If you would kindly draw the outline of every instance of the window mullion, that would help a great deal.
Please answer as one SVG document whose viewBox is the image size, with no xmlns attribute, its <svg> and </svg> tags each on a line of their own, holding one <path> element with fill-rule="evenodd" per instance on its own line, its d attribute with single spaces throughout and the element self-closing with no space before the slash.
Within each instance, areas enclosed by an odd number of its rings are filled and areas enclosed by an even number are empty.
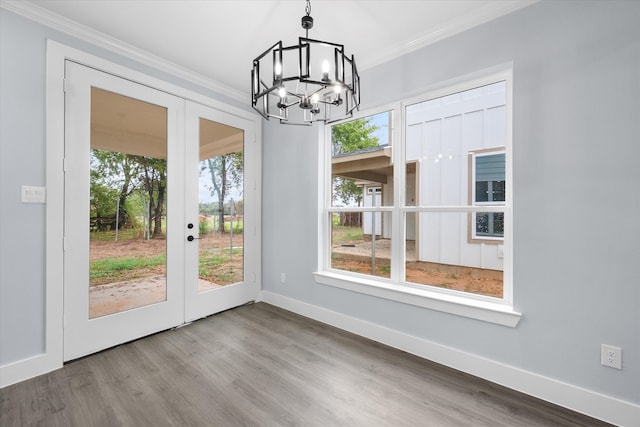
<svg viewBox="0 0 640 427">
<path fill-rule="evenodd" d="M 331 161 L 329 147 L 331 146 L 330 135 L 326 127 L 319 126 L 318 129 L 318 155 L 321 180 L 318 184 L 319 202 L 319 215 L 318 222 L 319 226 L 318 253 L 317 265 L 320 270 L 328 270 L 331 251 L 331 227 L 329 209 L 331 205 Z"/>
<path fill-rule="evenodd" d="M 404 123 L 404 114 L 401 113 L 403 107 L 399 104 L 396 109 L 397 113 L 393 115 L 394 132 L 393 136 L 392 159 L 394 165 L 398 165 L 394 168 L 394 198 L 392 218 L 392 241 L 391 264 L 391 280 L 397 283 L 404 282 L 406 276 L 405 272 L 406 262 L 405 264 L 406 252 L 405 248 L 406 242 L 406 216 L 403 208 L 405 204 L 406 175 L 405 156 Z"/>
<path fill-rule="evenodd" d="M 503 203 L 499 205 L 489 205 L 487 204 L 468 206 L 408 206 L 403 208 L 403 212 L 442 212 L 444 213 L 449 212 L 453 213 L 457 212 L 462 213 L 469 212 L 467 213 L 482 212 L 507 212 L 508 207 Z"/>
</svg>

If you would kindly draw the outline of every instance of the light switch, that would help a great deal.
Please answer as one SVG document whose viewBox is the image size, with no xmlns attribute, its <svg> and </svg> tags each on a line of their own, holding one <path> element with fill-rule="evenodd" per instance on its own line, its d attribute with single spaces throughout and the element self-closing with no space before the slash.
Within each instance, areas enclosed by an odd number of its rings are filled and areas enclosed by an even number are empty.
<svg viewBox="0 0 640 427">
<path fill-rule="evenodd" d="M 32 186 L 27 186 L 23 185 L 21 188 L 21 203 L 46 203 L 46 187 Z"/>
</svg>

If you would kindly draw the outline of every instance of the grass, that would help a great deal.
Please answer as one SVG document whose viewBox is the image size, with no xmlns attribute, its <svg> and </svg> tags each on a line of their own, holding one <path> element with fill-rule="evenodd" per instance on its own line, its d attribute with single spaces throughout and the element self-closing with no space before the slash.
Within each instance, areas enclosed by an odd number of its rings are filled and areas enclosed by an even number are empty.
<svg viewBox="0 0 640 427">
<path fill-rule="evenodd" d="M 211 217 L 205 221 L 201 221 L 199 224 L 199 230 L 201 235 L 217 232 L 217 217 Z M 242 219 L 237 219 L 233 221 L 233 231 L 236 235 L 243 232 L 244 224 Z M 224 232 L 228 234 L 231 230 L 231 225 L 229 221 L 224 221 Z M 214 225 L 214 220 L 216 222 Z"/>
<path fill-rule="evenodd" d="M 362 227 L 355 227 L 339 226 L 333 225 L 332 230 L 332 245 L 337 245 L 358 243 L 363 241 L 363 232 Z"/>
<path fill-rule="evenodd" d="M 229 260 L 229 256 L 220 255 L 208 252 L 200 254 L 199 265 L 199 274 L 202 278 L 207 275 L 209 270 L 213 268 L 216 268 L 225 262 Z"/>
<path fill-rule="evenodd" d="M 233 221 L 233 232 L 237 234 L 238 233 L 242 233 L 243 231 L 243 221 L 242 221 L 237 220 Z M 225 233 L 229 233 L 231 229 L 231 225 L 229 222 L 225 222 L 224 227 Z"/>
<path fill-rule="evenodd" d="M 119 240 L 127 240 L 136 239 L 143 235 L 142 234 L 143 230 L 140 228 L 125 228 L 118 231 L 118 236 Z M 115 230 L 110 230 L 108 231 L 98 231 L 90 232 L 90 241 L 115 241 Z"/>
<path fill-rule="evenodd" d="M 381 264 L 383 265 L 379 265 L 378 267 L 380 271 L 385 277 L 390 275 L 390 265 L 388 264 Z"/>
<path fill-rule="evenodd" d="M 199 277 L 205 280 L 218 284 L 225 284 L 234 283 L 242 280 L 242 265 L 243 249 L 235 247 L 232 251 L 233 258 L 229 259 L 229 253 L 228 249 L 207 250 L 200 253 L 199 262 Z"/>
<path fill-rule="evenodd" d="M 102 285 L 162 275 L 166 274 L 166 246 L 157 247 L 155 239 L 150 241 L 150 245 L 140 245 L 140 238 L 127 239 L 121 231 L 121 242 L 113 242 L 113 232 L 96 232 L 91 234 L 91 240 L 96 243 L 97 256 L 90 262 L 89 269 L 90 286 Z M 241 282 L 243 278 L 243 246 L 238 246 L 233 248 L 231 257 L 229 250 L 229 240 L 218 241 L 225 236 L 214 236 L 213 243 L 209 242 L 200 249 L 198 274 L 200 278 L 219 285 Z M 233 238 L 235 244 L 242 245 L 244 235 L 237 229 L 244 224 L 240 221 L 234 223 L 235 232 Z M 128 240 L 134 240 L 138 244 L 130 246 Z M 222 242 L 228 246 L 215 247 Z M 227 233 L 226 240 L 231 237 Z"/>
<path fill-rule="evenodd" d="M 90 271 L 89 273 L 91 286 L 108 283 L 112 283 L 144 277 L 151 272 L 157 271 L 157 268 L 166 264 L 166 255 L 163 254 L 151 257 L 116 258 L 108 258 L 95 261 L 90 263 Z"/>
</svg>

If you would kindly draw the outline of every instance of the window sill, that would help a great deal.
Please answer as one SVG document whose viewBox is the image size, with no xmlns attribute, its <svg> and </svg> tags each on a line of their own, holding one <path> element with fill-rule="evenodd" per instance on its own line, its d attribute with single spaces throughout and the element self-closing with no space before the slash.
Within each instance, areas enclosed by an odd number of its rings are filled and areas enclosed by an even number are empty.
<svg viewBox="0 0 640 427">
<path fill-rule="evenodd" d="M 500 303 L 484 301 L 436 292 L 426 289 L 419 289 L 387 282 L 355 277 L 329 272 L 314 272 L 316 282 L 322 284 L 382 298 L 421 307 L 496 324 L 514 328 L 518 323 L 523 314 L 514 311 L 510 306 Z"/>
</svg>

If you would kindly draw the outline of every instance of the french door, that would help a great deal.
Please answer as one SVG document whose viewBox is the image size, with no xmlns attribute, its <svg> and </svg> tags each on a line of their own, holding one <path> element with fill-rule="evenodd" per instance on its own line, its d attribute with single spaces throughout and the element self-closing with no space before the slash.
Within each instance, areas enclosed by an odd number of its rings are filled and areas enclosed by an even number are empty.
<svg viewBox="0 0 640 427">
<path fill-rule="evenodd" d="M 255 227 L 254 193 L 246 191 L 248 179 L 255 180 L 245 166 L 253 161 L 244 143 L 255 134 L 250 121 L 203 106 L 173 95 L 72 62 L 67 61 L 65 72 L 65 156 L 64 281 L 64 361 L 73 359 L 251 301 L 256 294 L 255 272 L 250 267 L 257 257 L 252 238 L 245 239 L 247 227 Z"/>
<path fill-rule="evenodd" d="M 189 143 L 186 150 L 186 175 L 187 183 L 185 196 L 187 241 L 185 249 L 186 286 L 185 293 L 186 303 L 185 321 L 191 321 L 253 300 L 259 289 L 256 281 L 258 256 L 255 246 L 256 214 L 255 198 L 256 186 L 255 167 L 251 167 L 256 158 L 252 149 L 255 143 L 255 132 L 245 119 L 193 102 L 188 102 L 186 108 L 186 139 Z"/>
</svg>

